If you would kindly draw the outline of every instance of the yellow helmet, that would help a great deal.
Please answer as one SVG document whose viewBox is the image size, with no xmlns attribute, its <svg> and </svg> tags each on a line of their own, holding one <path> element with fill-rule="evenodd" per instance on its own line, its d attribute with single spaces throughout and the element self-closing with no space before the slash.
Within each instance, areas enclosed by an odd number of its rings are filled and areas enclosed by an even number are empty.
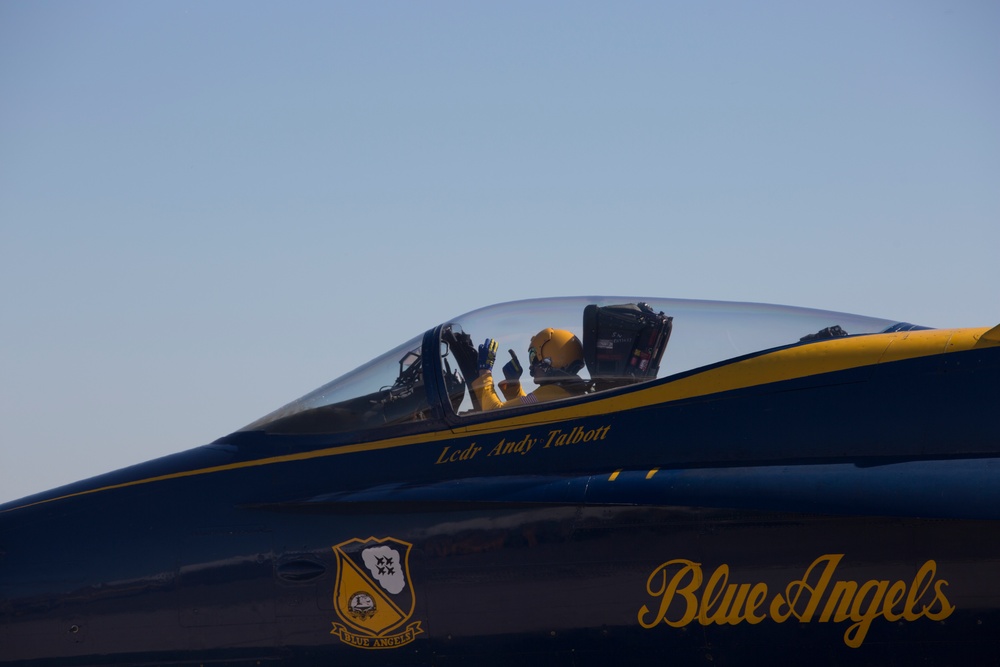
<svg viewBox="0 0 1000 667">
<path fill-rule="evenodd" d="M 545 328 L 531 339 L 529 350 L 530 373 L 535 378 L 546 375 L 550 370 L 560 371 L 564 374 L 575 374 L 584 367 L 583 347 L 578 338 L 569 331 L 550 328 Z"/>
</svg>

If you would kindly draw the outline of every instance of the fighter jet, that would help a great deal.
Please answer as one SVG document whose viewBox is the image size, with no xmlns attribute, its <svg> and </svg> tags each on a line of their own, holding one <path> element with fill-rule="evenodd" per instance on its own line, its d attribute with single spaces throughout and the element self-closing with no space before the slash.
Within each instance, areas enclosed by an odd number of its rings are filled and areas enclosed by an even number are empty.
<svg viewBox="0 0 1000 667">
<path fill-rule="evenodd" d="M 215 442 L 0 506 L 0 665 L 468 665 L 748 664 L 903 665 L 996 664 L 1000 657 L 1000 327 L 935 329 L 879 318 L 782 306 L 637 297 L 577 297 L 513 302 L 481 309 L 448 321 Z"/>
</svg>

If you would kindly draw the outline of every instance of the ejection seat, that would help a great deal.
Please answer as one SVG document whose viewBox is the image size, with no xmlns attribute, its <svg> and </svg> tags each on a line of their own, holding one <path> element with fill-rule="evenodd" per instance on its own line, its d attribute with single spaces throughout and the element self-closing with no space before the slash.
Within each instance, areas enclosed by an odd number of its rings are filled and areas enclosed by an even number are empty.
<svg viewBox="0 0 1000 667">
<path fill-rule="evenodd" d="M 672 330 L 672 317 L 654 311 L 647 303 L 641 303 L 604 306 L 592 304 L 585 307 L 583 315 L 583 344 L 585 364 L 591 377 L 592 391 L 601 391 L 646 381 L 656 377 Z"/>
</svg>

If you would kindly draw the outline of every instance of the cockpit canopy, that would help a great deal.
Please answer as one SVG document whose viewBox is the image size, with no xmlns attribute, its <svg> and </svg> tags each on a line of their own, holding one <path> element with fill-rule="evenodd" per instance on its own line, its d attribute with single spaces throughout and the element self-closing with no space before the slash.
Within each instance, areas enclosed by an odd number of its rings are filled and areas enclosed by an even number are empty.
<svg viewBox="0 0 1000 667">
<path fill-rule="evenodd" d="M 550 400 L 584 400 L 590 395 L 656 380 L 668 381 L 671 376 L 765 350 L 829 338 L 922 328 L 889 320 L 825 311 L 773 305 L 630 297 L 573 297 L 504 303 L 467 313 L 408 341 L 373 360 L 241 429 L 286 434 L 347 433 L 435 419 L 456 423 L 481 416 L 484 407 L 478 399 L 486 383 L 504 381 L 502 367 L 510 361 L 513 350 L 524 370 L 520 380 L 523 394 L 541 398 L 510 402 L 524 406 Z M 582 341 L 585 365 L 574 375 L 561 380 L 573 389 L 564 393 L 538 388 L 546 382 L 528 374 L 529 340 L 547 328 L 569 331 Z M 478 347 L 491 337 L 498 343 L 492 378 L 479 376 Z"/>
</svg>

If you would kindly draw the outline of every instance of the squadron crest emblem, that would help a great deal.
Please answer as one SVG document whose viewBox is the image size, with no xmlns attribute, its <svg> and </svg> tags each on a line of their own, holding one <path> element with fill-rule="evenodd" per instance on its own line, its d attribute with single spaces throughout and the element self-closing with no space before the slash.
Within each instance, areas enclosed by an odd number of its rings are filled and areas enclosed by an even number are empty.
<svg viewBox="0 0 1000 667">
<path fill-rule="evenodd" d="M 422 632 L 421 621 L 409 622 L 415 608 L 415 598 L 409 573 L 409 556 L 412 544 L 389 537 L 380 539 L 370 537 L 364 540 L 355 538 L 332 547 L 337 559 L 338 571 L 333 603 L 342 623 L 334 622 L 331 632 L 343 642 L 356 647 L 369 649 L 396 648 L 412 642 L 416 635 Z"/>
</svg>

